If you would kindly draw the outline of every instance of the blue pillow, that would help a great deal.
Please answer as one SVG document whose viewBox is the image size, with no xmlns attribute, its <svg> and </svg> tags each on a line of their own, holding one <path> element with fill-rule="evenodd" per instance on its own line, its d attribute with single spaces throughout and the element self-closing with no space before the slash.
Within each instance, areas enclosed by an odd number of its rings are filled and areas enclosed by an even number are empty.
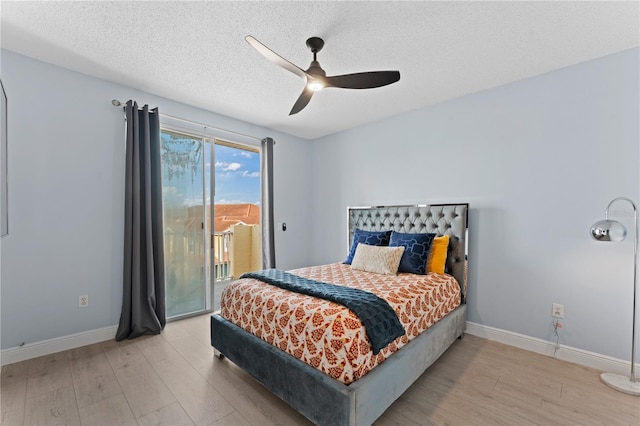
<svg viewBox="0 0 640 426">
<path fill-rule="evenodd" d="M 343 262 L 346 264 L 351 264 L 358 244 L 361 243 L 374 246 L 388 246 L 389 244 L 390 238 L 392 231 L 365 231 L 355 228 L 354 234 L 349 253 L 346 260 Z"/>
<path fill-rule="evenodd" d="M 389 246 L 403 246 L 405 249 L 399 265 L 398 272 L 407 272 L 417 274 L 426 274 L 426 265 L 432 242 L 436 235 L 435 233 L 423 233 L 421 234 L 403 233 L 393 231 L 390 238 Z"/>
</svg>

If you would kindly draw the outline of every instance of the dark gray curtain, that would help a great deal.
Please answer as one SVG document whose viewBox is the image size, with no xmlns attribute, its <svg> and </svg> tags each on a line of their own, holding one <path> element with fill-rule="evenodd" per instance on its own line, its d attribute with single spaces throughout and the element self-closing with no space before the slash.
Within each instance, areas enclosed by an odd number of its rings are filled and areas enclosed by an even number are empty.
<svg viewBox="0 0 640 426">
<path fill-rule="evenodd" d="M 262 264 L 264 269 L 272 268 L 276 268 L 275 254 L 275 250 L 273 202 L 273 147 L 275 143 L 273 139 L 266 138 L 261 141 L 261 169 L 262 183 L 261 198 L 262 232 Z"/>
<path fill-rule="evenodd" d="M 131 339 L 146 334 L 159 334 L 166 324 L 164 274 L 163 223 L 159 116 L 157 107 L 150 111 L 147 104 L 140 110 L 136 102 L 128 101 L 125 108 L 126 118 L 126 163 L 123 297 L 121 316 L 115 340 Z"/>
</svg>

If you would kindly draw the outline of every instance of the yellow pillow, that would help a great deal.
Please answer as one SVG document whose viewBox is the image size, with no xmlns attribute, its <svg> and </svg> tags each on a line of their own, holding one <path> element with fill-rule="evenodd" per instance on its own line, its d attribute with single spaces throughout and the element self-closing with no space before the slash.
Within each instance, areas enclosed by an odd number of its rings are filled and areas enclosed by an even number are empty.
<svg viewBox="0 0 640 426">
<path fill-rule="evenodd" d="M 427 272 L 433 272 L 443 274 L 444 272 L 447 255 L 448 246 L 449 242 L 449 235 L 435 237 L 432 243 L 428 257 L 427 264 Z"/>
</svg>

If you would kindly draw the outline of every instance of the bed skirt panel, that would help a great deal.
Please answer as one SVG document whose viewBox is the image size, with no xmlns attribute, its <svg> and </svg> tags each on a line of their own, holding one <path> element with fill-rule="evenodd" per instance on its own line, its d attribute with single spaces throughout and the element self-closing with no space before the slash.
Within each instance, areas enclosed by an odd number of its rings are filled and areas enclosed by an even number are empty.
<svg viewBox="0 0 640 426">
<path fill-rule="evenodd" d="M 464 332 L 466 325 L 466 305 L 461 305 L 395 353 L 360 379 L 347 386 L 355 393 L 356 425 L 370 425 L 424 373 Z"/>
<path fill-rule="evenodd" d="M 354 399 L 347 386 L 238 327 L 218 315 L 211 315 L 211 345 L 248 373 L 264 386 L 314 423 L 320 425 L 348 425 L 350 414 L 355 408 Z"/>
</svg>

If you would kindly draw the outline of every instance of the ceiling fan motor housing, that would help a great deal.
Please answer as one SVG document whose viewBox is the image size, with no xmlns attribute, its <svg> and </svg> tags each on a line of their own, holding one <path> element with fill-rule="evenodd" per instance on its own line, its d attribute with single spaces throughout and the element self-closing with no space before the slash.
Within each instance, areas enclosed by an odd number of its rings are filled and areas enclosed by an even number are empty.
<svg viewBox="0 0 640 426">
<path fill-rule="evenodd" d="M 314 60 L 313 60 L 310 65 L 306 72 L 314 76 L 325 77 L 327 73 L 323 70 L 318 61 Z"/>
</svg>

